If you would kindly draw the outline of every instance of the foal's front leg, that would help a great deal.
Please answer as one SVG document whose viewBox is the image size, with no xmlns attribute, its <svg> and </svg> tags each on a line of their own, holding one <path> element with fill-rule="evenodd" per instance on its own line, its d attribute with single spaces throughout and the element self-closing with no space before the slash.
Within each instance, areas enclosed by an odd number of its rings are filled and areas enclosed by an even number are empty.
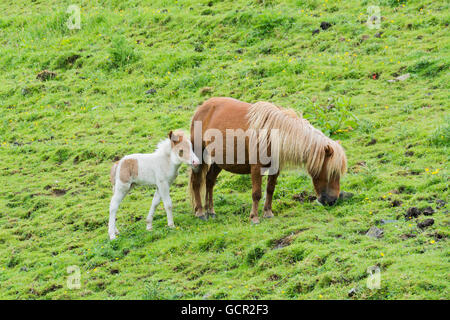
<svg viewBox="0 0 450 320">
<path fill-rule="evenodd" d="M 167 216 L 168 222 L 168 226 L 170 227 L 174 227 L 174 224 L 172 210 L 172 202 L 170 196 L 170 191 L 169 184 L 166 182 L 162 182 L 158 184 L 158 192 L 160 196 L 162 199 Z"/>
<path fill-rule="evenodd" d="M 259 202 L 261 198 L 261 186 L 262 182 L 261 167 L 258 165 L 251 165 L 251 169 L 252 189 L 252 201 L 253 199 L 252 210 L 250 216 L 251 221 L 254 225 L 259 223 L 258 212 L 258 208 Z"/>
<path fill-rule="evenodd" d="M 153 218 L 156 208 L 160 202 L 161 198 L 159 194 L 158 190 L 156 190 L 154 195 L 149 213 L 146 220 L 147 224 L 147 230 L 152 230 L 152 224 Z"/>
</svg>

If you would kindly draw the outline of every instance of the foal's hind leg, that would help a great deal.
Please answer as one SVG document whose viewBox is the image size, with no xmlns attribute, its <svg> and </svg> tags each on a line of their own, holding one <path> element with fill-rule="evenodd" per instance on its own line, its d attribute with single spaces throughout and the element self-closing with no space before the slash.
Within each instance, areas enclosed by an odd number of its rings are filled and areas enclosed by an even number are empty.
<svg viewBox="0 0 450 320">
<path fill-rule="evenodd" d="M 213 163 L 210 168 L 206 176 L 206 185 L 205 204 L 206 214 L 210 216 L 212 218 L 216 218 L 216 216 L 213 205 L 213 189 L 218 175 L 221 171 L 222 170 L 217 164 Z"/>
<path fill-rule="evenodd" d="M 110 240 L 115 240 L 117 233 L 118 235 L 118 231 L 115 224 L 116 220 L 116 214 L 119 206 L 121 202 L 125 196 L 128 192 L 130 187 L 126 185 L 121 185 L 119 184 L 115 186 L 114 190 L 114 194 L 110 202 L 110 214 L 108 228 L 108 232 Z"/>
<path fill-rule="evenodd" d="M 158 192 L 162 199 L 167 216 L 168 222 L 168 226 L 173 228 L 174 226 L 173 216 L 172 209 L 172 201 L 170 197 L 170 188 L 168 183 L 166 182 L 161 182 L 157 184 L 158 190 Z"/>
<path fill-rule="evenodd" d="M 274 216 L 272 212 L 272 199 L 276 184 L 277 178 L 279 174 L 279 172 L 277 172 L 277 173 L 273 175 L 269 175 L 268 178 L 266 192 L 266 198 L 264 206 L 264 213 L 263 217 L 266 218 L 271 218 Z"/>
<path fill-rule="evenodd" d="M 156 208 L 160 202 L 161 198 L 159 194 L 158 190 L 156 190 L 154 195 L 149 213 L 146 220 L 147 224 L 147 230 L 152 230 L 152 224 L 153 218 Z"/>
</svg>

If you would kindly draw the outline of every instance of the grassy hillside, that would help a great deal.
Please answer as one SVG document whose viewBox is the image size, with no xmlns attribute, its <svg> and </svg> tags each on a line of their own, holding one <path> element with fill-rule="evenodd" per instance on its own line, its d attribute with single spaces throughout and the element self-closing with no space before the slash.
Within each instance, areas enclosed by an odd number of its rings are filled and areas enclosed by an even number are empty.
<svg viewBox="0 0 450 320">
<path fill-rule="evenodd" d="M 66 25 L 70 1 L 38 0 L 5 0 L 0 3 L 0 186 L 0 299 L 166 299 L 181 298 L 208 299 L 449 299 L 449 261 L 448 168 L 450 135 L 449 94 L 449 4 L 445 1 L 346 1 L 302 0 L 282 2 L 272 0 L 203 1 L 78 0 L 81 10 L 81 29 L 69 30 Z M 340 184 L 344 190 L 356 195 L 328 209 L 309 199 L 313 192 L 311 180 L 303 171 L 283 171 L 274 196 L 274 218 L 254 227 L 248 221 L 251 199 L 250 177 L 221 173 L 215 193 L 217 220 L 201 221 L 194 216 L 187 198 L 188 169 L 184 166 L 171 189 L 176 229 L 168 229 L 162 205 L 158 208 L 152 233 L 145 230 L 145 218 L 150 207 L 153 189 L 137 188 L 124 200 L 118 214 L 119 238 L 111 243 L 107 239 L 108 210 L 111 191 L 108 174 L 112 162 L 127 153 L 150 152 L 171 128 L 187 128 L 195 107 L 211 96 L 229 96 L 250 102 L 265 100 L 301 111 L 311 123 L 342 143 L 349 159 L 349 171 Z M 67 289 L 67 266 L 76 265 L 81 269 L 81 290 Z M 382 18 L 379 30 L 366 26 L 368 5 L 379 5 Z M 378 266 L 381 271 L 381 289 L 367 289 L 367 267 Z M 410 207 L 422 209 L 431 206 L 433 216 L 404 217 Z M 384 230 L 384 236 L 378 240 L 364 235 L 373 225 Z M 433 225 L 423 229 L 416 226 L 427 218 L 435 219 Z M 387 82 L 408 73 L 410 77 L 403 81 Z M 323 21 L 332 25 L 324 31 L 320 26 Z M 349 298 L 348 291 L 356 287 L 356 293 Z"/>
</svg>

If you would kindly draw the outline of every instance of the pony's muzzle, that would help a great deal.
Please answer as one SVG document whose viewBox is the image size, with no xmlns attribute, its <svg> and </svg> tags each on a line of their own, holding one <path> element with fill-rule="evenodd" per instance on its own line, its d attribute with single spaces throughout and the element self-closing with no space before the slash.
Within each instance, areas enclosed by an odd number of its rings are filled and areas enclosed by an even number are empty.
<svg viewBox="0 0 450 320">
<path fill-rule="evenodd" d="M 333 197 L 329 196 L 326 194 L 321 194 L 318 200 L 322 205 L 324 205 L 333 206 L 337 201 L 337 197 Z"/>
</svg>

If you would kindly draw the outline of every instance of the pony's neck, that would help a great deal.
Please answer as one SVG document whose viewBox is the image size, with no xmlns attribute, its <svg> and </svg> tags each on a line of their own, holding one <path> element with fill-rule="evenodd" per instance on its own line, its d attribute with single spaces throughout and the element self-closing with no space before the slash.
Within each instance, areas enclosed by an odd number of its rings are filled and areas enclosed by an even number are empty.
<svg viewBox="0 0 450 320">
<path fill-rule="evenodd" d="M 305 167 L 310 175 L 315 176 L 321 172 L 325 157 L 325 148 L 328 146 L 332 148 L 334 153 L 327 165 L 329 175 L 338 174 L 345 171 L 346 165 L 345 153 L 339 144 L 326 136 L 319 130 L 315 128 L 305 119 L 288 110 L 280 108 L 268 102 L 259 102 L 252 105 L 248 113 L 249 127 L 253 129 L 265 129 L 269 132 L 273 129 L 278 129 L 279 135 L 278 145 L 279 149 L 279 162 L 280 166 L 299 165 Z"/>
</svg>

